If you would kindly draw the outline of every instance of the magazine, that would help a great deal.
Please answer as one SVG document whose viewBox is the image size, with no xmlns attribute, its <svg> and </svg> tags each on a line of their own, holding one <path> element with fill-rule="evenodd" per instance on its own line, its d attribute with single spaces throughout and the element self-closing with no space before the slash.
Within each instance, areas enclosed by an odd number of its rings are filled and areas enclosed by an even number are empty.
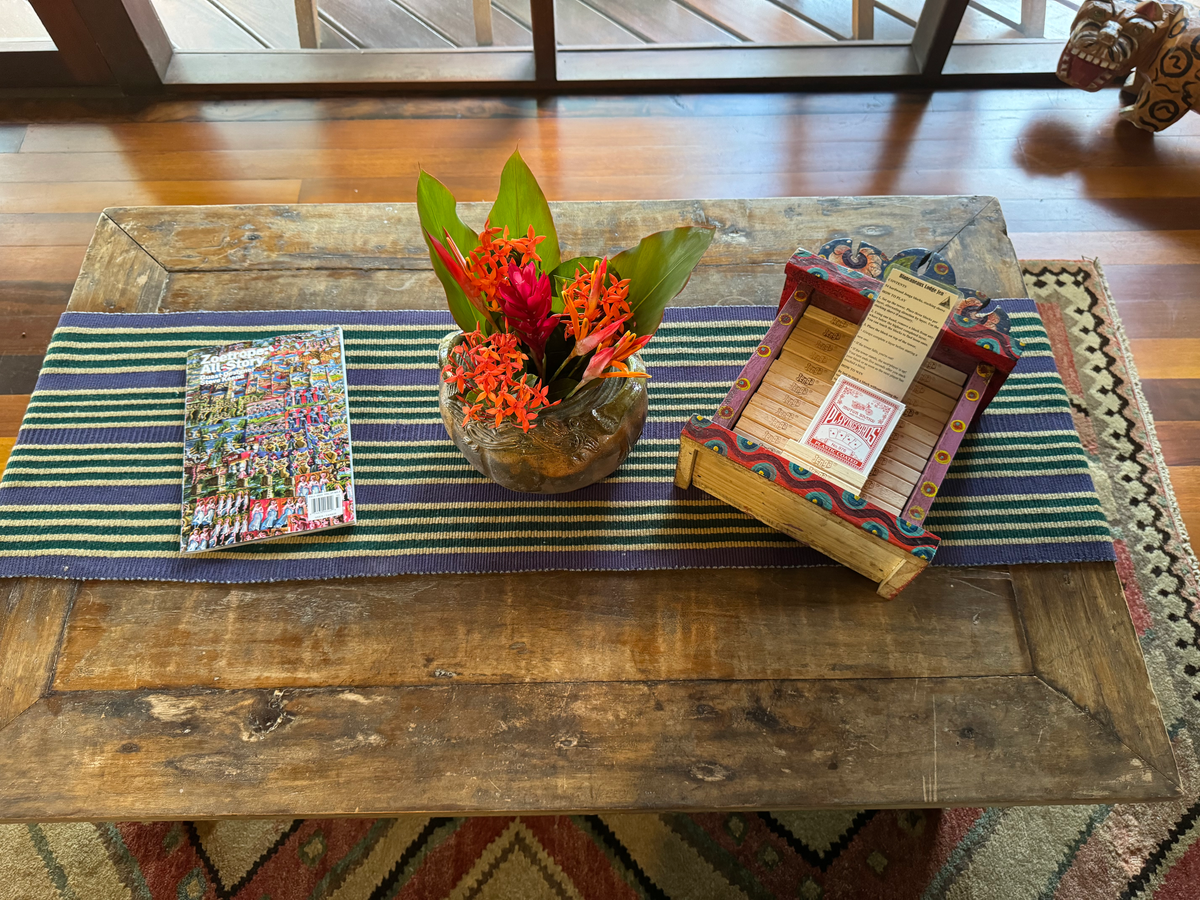
<svg viewBox="0 0 1200 900">
<path fill-rule="evenodd" d="M 342 334 L 340 327 L 190 351 L 187 355 L 181 552 L 188 554 L 227 548 L 241 544 L 350 525 L 355 521 L 354 485 Z"/>
</svg>

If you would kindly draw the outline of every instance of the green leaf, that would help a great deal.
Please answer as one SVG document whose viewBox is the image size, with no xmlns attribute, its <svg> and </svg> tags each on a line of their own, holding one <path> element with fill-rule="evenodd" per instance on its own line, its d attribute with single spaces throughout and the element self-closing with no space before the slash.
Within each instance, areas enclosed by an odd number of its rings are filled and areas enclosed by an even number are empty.
<svg viewBox="0 0 1200 900">
<path fill-rule="evenodd" d="M 562 400 L 571 395 L 579 383 L 577 379 L 564 377 L 560 377 L 553 382 L 548 386 L 547 397 L 550 402 Z"/>
<path fill-rule="evenodd" d="M 634 247 L 623 251 L 611 259 L 610 265 L 630 280 L 628 300 L 632 313 L 631 329 L 639 335 L 651 334 L 658 329 L 665 308 L 683 289 L 703 254 L 711 242 L 715 229 L 701 226 L 685 226 L 648 235 Z"/>
<path fill-rule="evenodd" d="M 595 264 L 600 261 L 599 257 L 582 256 L 563 261 L 549 273 L 552 286 L 552 311 L 556 313 L 563 312 L 562 290 L 565 285 L 574 279 L 579 268 L 591 271 Z"/>
<path fill-rule="evenodd" d="M 478 235 L 461 221 L 457 215 L 455 198 L 439 180 L 422 170 L 418 178 L 417 200 L 420 223 L 435 273 L 444 288 L 450 310 L 460 329 L 469 332 L 480 326 L 487 335 L 489 327 L 483 317 L 470 302 L 466 295 L 437 255 L 429 239 L 431 234 L 444 244 L 447 231 L 465 257 L 480 244 Z"/>
<path fill-rule="evenodd" d="M 489 216 L 490 226 L 509 229 L 509 238 L 520 238 L 526 235 L 531 224 L 536 235 L 543 235 L 547 239 L 538 246 L 537 251 L 542 261 L 542 272 L 554 270 L 560 264 L 560 252 L 557 234 L 549 207 L 544 195 L 533 174 L 518 152 L 514 151 L 502 171 L 498 194 Z"/>
<path fill-rule="evenodd" d="M 565 324 L 561 320 L 548 338 L 545 349 L 545 364 L 548 375 L 555 374 L 567 359 L 573 345 L 573 341 L 568 345 L 565 335 Z"/>
</svg>

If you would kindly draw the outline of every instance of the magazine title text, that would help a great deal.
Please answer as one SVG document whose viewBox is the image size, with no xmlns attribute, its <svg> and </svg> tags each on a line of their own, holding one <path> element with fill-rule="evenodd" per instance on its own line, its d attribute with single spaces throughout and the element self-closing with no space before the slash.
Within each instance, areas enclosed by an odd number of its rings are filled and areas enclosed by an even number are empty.
<svg viewBox="0 0 1200 900">
<path fill-rule="evenodd" d="M 244 349 L 225 352 L 205 360 L 202 365 L 200 373 L 200 384 L 209 384 L 242 376 L 259 366 L 271 353 L 271 347 L 250 347 Z"/>
</svg>

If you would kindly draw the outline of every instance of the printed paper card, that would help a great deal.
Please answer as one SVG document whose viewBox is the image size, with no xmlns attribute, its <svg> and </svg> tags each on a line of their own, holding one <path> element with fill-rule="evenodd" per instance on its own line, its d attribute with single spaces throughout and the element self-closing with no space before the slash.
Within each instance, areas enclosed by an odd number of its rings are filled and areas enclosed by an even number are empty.
<svg viewBox="0 0 1200 900">
<path fill-rule="evenodd" d="M 901 419 L 905 408 L 904 403 L 844 375 L 838 378 L 799 441 L 789 441 L 786 450 L 792 458 L 808 463 L 825 474 L 833 483 L 859 493 L 893 430 Z"/>
<path fill-rule="evenodd" d="M 892 268 L 835 373 L 846 376 L 898 400 L 903 398 L 924 364 L 946 321 L 960 300 L 959 294 L 943 285 L 928 281 L 898 268 Z"/>
</svg>

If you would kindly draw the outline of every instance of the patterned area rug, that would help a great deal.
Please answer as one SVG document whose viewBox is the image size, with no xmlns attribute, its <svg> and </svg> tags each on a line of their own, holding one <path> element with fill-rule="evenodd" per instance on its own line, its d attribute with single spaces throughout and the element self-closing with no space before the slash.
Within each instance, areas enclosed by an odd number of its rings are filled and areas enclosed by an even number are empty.
<svg viewBox="0 0 1200 900">
<path fill-rule="evenodd" d="M 798 898 L 805 900 L 845 898 L 1018 898 L 1195 900 L 1200 894 L 1200 790 L 1195 749 L 1200 718 L 1200 618 L 1196 560 L 1189 550 L 1125 340 L 1097 266 L 1035 260 L 1025 263 L 1027 288 L 1041 308 L 1095 482 L 1117 541 L 1118 563 L 1135 623 L 1184 778 L 1185 800 L 1169 804 L 986 809 L 541 817 L 363 819 L 186 823 L 54 824 L 0 827 L 0 898 L 160 898 L 257 900 L 403 898 Z"/>
</svg>

